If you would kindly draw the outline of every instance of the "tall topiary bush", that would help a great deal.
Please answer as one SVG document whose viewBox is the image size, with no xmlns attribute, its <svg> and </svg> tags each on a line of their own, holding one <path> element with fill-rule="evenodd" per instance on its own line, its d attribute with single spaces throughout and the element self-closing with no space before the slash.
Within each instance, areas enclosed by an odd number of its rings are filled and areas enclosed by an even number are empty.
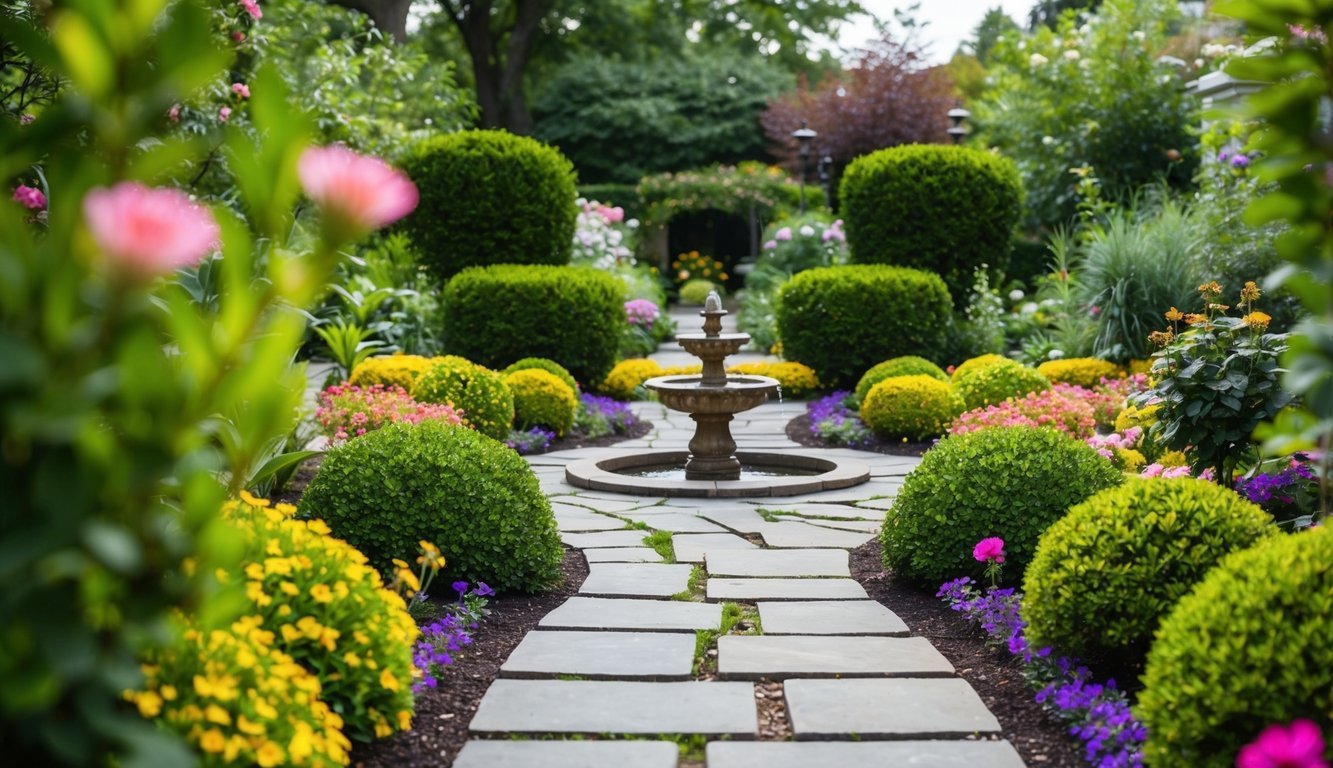
<svg viewBox="0 0 1333 768">
<path fill-rule="evenodd" d="M 939 276 L 924 271 L 879 265 L 816 268 L 799 273 L 777 293 L 776 322 L 786 358 L 812 366 L 825 386 L 851 388 L 869 367 L 888 358 L 912 354 L 930 357 L 942 341 L 951 310 L 948 290 Z"/>
<path fill-rule="evenodd" d="M 492 368 L 502 368 L 525 357 L 544 357 L 559 363 L 579 382 L 601 382 L 615 363 L 618 346 L 626 322 L 624 308 L 624 285 L 612 274 L 590 268 L 535 265 L 505 265 L 465 270 L 449 281 L 444 290 L 444 341 L 446 350 Z"/>
<path fill-rule="evenodd" d="M 498 589 L 535 591 L 549 587 L 558 577 L 562 551 L 551 509 L 529 465 L 513 450 L 472 430 L 426 421 L 416 425 L 394 424 L 332 449 L 300 502 L 301 517 L 323 519 L 335 535 L 356 547 L 382 570 L 390 569 L 393 558 L 412 560 L 422 539 L 436 543 L 447 561 L 439 576 L 445 584 L 457 579 L 481 580 Z"/>
<path fill-rule="evenodd" d="M 443 280 L 468 267 L 501 263 L 534 264 L 564 264 L 569 262 L 576 217 L 575 175 L 572 164 L 556 150 L 535 140 L 501 131 L 479 130 L 436 136 L 421 143 L 408 154 L 403 166 L 420 188 L 420 203 L 403 224 L 426 265 Z"/>
<path fill-rule="evenodd" d="M 955 303 L 963 307 L 969 295 L 977 268 L 984 263 L 1003 273 L 1007 265 L 1013 231 L 1022 210 L 1023 190 L 1017 169 L 1010 160 L 982 151 L 943 145 L 911 145 L 886 149 L 858 158 L 847 167 L 839 189 L 853 263 L 885 263 L 937 271 L 943 278 Z"/>
</svg>

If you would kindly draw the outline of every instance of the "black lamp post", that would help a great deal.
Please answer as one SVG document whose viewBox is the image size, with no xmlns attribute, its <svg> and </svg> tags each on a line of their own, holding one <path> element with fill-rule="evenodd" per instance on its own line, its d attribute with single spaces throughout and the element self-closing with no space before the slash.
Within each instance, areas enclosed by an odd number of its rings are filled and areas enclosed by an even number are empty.
<svg viewBox="0 0 1333 768">
<path fill-rule="evenodd" d="M 951 124 L 948 133 L 952 139 L 954 144 L 958 145 L 968 132 L 967 128 L 964 126 L 964 122 L 970 117 L 970 112 L 959 105 L 948 111 L 947 115 Z"/>
<path fill-rule="evenodd" d="M 821 157 L 817 166 L 817 174 L 825 195 L 826 206 L 831 212 L 833 209 L 833 204 L 831 184 L 831 170 L 833 159 L 831 156 L 826 154 Z"/>
<path fill-rule="evenodd" d="M 813 139 L 817 137 L 817 132 L 808 128 L 807 122 L 803 120 L 800 128 L 792 133 L 798 144 L 798 151 L 800 174 L 800 212 L 805 213 L 805 204 L 804 189 L 808 163 Z"/>
</svg>

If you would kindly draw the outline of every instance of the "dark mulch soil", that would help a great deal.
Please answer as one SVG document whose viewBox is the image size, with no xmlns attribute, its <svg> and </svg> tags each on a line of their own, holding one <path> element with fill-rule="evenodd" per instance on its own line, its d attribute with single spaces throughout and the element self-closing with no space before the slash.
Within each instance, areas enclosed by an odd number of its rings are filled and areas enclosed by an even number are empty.
<svg viewBox="0 0 1333 768">
<path fill-rule="evenodd" d="M 857 446 L 857 450 L 862 450 L 893 455 L 920 456 L 933 446 L 933 442 L 912 443 L 908 442 L 895 442 L 872 438 L 868 444 Z M 826 448 L 845 447 L 832 444 L 812 434 L 809 414 L 805 413 L 794 418 L 787 424 L 786 431 L 788 438 L 805 447 Z"/>
<path fill-rule="evenodd" d="M 872 598 L 884 604 L 904 620 L 913 633 L 927 638 L 956 668 L 960 676 L 969 682 L 1000 722 L 1004 737 L 1011 742 L 1028 765 L 1058 768 L 1081 768 L 1087 765 L 1082 758 L 1080 748 L 1064 728 L 1034 700 L 1034 691 L 1023 678 L 1020 663 L 1005 651 L 987 646 L 982 631 L 966 621 L 933 595 L 899 583 L 883 572 L 881 545 L 877 539 L 851 552 L 851 573 L 865 588 Z"/>
<path fill-rule="evenodd" d="M 468 738 L 468 726 L 485 691 L 497 677 L 500 666 L 523 637 L 536 627 L 539 620 L 577 592 L 589 572 L 584 557 L 579 550 L 566 550 L 562 566 L 563 582 L 557 589 L 540 595 L 505 594 L 490 602 L 491 614 L 473 635 L 474 642 L 454 657 L 456 661 L 439 678 L 438 688 L 426 692 L 417 699 L 413 730 L 368 745 L 358 744 L 351 755 L 354 766 L 393 768 L 439 768 L 450 765 Z"/>
<path fill-rule="evenodd" d="M 640 438 L 648 434 L 652 429 L 653 423 L 646 420 L 637 420 L 627 433 L 609 435 L 593 438 L 588 437 L 573 429 L 564 437 L 553 442 L 547 452 L 570 450 L 583 448 L 604 447 L 628 440 Z"/>
</svg>

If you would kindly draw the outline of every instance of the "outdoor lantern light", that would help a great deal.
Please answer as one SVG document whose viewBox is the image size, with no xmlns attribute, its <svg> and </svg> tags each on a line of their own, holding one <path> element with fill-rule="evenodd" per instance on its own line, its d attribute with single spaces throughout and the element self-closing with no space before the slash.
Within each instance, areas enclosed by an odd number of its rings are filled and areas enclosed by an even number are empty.
<svg viewBox="0 0 1333 768">
<path fill-rule="evenodd" d="M 825 154 L 820 159 L 817 166 L 817 175 L 825 194 L 825 198 L 826 206 L 832 211 L 833 205 L 831 183 L 831 170 L 833 162 L 833 158 L 829 155 Z"/>
<path fill-rule="evenodd" d="M 948 111 L 947 115 L 951 124 L 948 133 L 952 139 L 955 145 L 959 144 L 968 131 L 963 124 L 970 117 L 971 113 L 959 105 Z"/>
<path fill-rule="evenodd" d="M 792 133 L 798 144 L 798 151 L 800 175 L 800 212 L 805 213 L 805 205 L 804 188 L 808 162 L 811 151 L 811 143 L 818 135 L 816 131 L 809 129 L 807 121 L 802 120 L 800 128 Z"/>
</svg>

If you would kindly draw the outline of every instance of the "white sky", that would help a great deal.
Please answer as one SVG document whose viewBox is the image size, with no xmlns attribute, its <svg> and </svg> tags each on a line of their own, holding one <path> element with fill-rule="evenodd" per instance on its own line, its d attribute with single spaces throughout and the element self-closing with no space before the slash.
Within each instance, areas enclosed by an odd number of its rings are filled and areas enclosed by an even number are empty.
<svg viewBox="0 0 1333 768">
<path fill-rule="evenodd" d="M 920 33 L 921 41 L 929 44 L 927 54 L 932 63 L 946 63 L 962 40 L 967 39 L 989 9 L 998 6 L 1021 25 L 1025 25 L 1028 12 L 1033 4 L 1033 0 L 921 0 L 916 16 L 919 25 L 927 24 Z M 841 45 L 849 50 L 859 47 L 876 36 L 873 23 L 868 17 L 859 17 L 844 28 L 838 38 Z M 864 6 L 883 20 L 892 20 L 894 8 L 907 9 L 912 3 L 901 0 L 861 0 Z"/>
</svg>

